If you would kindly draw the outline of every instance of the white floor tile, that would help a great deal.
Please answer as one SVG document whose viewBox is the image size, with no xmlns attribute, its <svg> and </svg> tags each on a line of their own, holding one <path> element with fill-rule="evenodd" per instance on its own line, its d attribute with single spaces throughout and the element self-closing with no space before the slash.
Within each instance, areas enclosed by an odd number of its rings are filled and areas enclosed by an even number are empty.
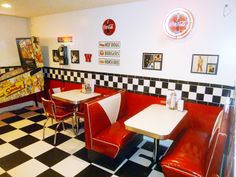
<svg viewBox="0 0 236 177">
<path fill-rule="evenodd" d="M 1 158 L 14 152 L 18 150 L 16 147 L 8 143 L 7 143 L 0 145 L 0 158 Z"/>
<path fill-rule="evenodd" d="M 43 139 L 43 129 L 36 131 L 30 134 L 31 135 L 41 140 Z M 55 131 L 49 128 L 46 128 L 45 131 L 45 138 L 46 138 L 55 134 Z"/>
<path fill-rule="evenodd" d="M 48 167 L 40 162 L 34 159 L 32 159 L 28 161 L 8 171 L 9 174 L 13 177 L 34 177 L 38 175 L 44 171 L 48 169 Z"/>
<path fill-rule="evenodd" d="M 39 115 L 40 114 L 32 111 L 27 112 L 19 115 L 17 115 L 23 118 L 28 118 Z"/>
<path fill-rule="evenodd" d="M 41 154 L 42 154 L 47 151 L 55 147 L 43 141 L 39 141 L 26 147 L 20 150 L 22 151 L 30 156 L 34 158 L 35 157 L 36 157 Z"/>
<path fill-rule="evenodd" d="M 130 160 L 141 165 L 148 167 L 152 162 L 149 160 L 145 158 L 138 156 L 141 154 L 145 155 L 149 157 L 152 157 L 153 153 L 144 149 L 140 149 L 128 160 Z"/>
<path fill-rule="evenodd" d="M 16 128 L 20 128 L 33 124 L 34 122 L 27 119 L 23 119 L 25 120 L 18 121 L 14 123 L 13 123 L 10 125 Z"/>
<path fill-rule="evenodd" d="M 51 119 L 49 119 L 46 124 L 46 127 L 53 125 L 57 123 L 54 119 L 52 123 Z M 44 124 L 46 120 L 47 119 L 37 122 L 39 124 L 43 126 L 44 126 Z"/>
<path fill-rule="evenodd" d="M 89 165 L 89 163 L 82 160 L 74 156 L 70 156 L 68 157 L 62 161 L 58 163 L 52 167 L 50 167 L 54 170 L 67 177 L 70 177 L 74 176 L 84 169 Z"/>
<path fill-rule="evenodd" d="M 85 143 L 79 140 L 73 138 L 63 143 L 56 147 L 68 153 L 72 154 L 76 152 L 85 146 Z"/>
<path fill-rule="evenodd" d="M 1 135 L 1 139 L 7 142 L 9 142 L 22 137 L 28 134 L 20 130 L 14 130 L 12 131 Z"/>
<path fill-rule="evenodd" d="M 148 177 L 164 177 L 163 173 L 159 172 L 155 170 L 153 170 L 149 175 Z"/>
<path fill-rule="evenodd" d="M 6 172 L 0 167 L 0 175 Z"/>
</svg>

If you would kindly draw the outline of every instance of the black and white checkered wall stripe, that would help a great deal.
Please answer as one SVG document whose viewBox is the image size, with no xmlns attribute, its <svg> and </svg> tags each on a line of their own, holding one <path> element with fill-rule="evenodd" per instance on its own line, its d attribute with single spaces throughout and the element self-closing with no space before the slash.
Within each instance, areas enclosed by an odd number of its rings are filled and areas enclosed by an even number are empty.
<svg viewBox="0 0 236 177">
<path fill-rule="evenodd" d="M 125 89 L 132 92 L 140 93 L 162 97 L 166 97 L 168 89 L 174 90 L 179 93 L 182 97 L 182 99 L 193 102 L 198 103 L 212 105 L 220 106 L 224 105 L 228 98 L 233 98 L 234 87 L 225 85 L 214 84 L 194 82 L 189 81 L 175 80 L 147 77 L 138 76 L 106 73 L 95 72 L 75 70 L 55 68 L 44 67 L 45 77 L 49 79 L 62 80 L 60 81 L 79 83 L 84 83 L 84 79 L 88 78 L 91 79 L 95 79 L 95 86 L 106 87 L 116 89 Z"/>
</svg>

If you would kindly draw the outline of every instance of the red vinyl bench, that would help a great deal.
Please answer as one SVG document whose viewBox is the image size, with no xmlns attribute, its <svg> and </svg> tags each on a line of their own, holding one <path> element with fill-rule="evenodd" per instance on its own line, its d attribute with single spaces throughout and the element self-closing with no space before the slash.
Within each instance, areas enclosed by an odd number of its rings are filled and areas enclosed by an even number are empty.
<svg viewBox="0 0 236 177">
<path fill-rule="evenodd" d="M 174 142 L 168 150 L 164 156 L 161 161 L 161 166 L 165 177 L 212 177 L 216 177 L 219 173 L 224 151 L 227 137 L 227 133 L 229 118 L 229 109 L 227 108 L 220 112 L 215 122 L 211 133 L 206 132 L 199 129 L 195 126 L 194 128 L 190 127 L 174 140 Z"/>
</svg>

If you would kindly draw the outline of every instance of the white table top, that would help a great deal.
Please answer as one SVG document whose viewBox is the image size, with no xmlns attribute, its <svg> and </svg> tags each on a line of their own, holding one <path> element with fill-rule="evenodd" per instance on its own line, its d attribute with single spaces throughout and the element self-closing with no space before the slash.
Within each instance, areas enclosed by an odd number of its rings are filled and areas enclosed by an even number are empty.
<svg viewBox="0 0 236 177">
<path fill-rule="evenodd" d="M 153 104 L 143 110 L 132 117 L 126 121 L 125 120 L 125 125 L 128 130 L 148 136 L 153 138 L 160 139 L 168 139 L 171 133 L 175 128 L 178 124 L 184 117 L 187 113 L 186 109 L 182 112 L 177 110 L 171 110 L 162 105 L 157 104 Z"/>
<path fill-rule="evenodd" d="M 80 89 L 76 89 L 74 90 L 65 91 L 61 92 L 52 94 L 52 98 L 56 99 L 70 103 L 74 104 L 78 104 L 82 101 L 85 101 L 89 99 L 97 97 L 101 95 L 100 93 L 82 93 Z"/>
</svg>

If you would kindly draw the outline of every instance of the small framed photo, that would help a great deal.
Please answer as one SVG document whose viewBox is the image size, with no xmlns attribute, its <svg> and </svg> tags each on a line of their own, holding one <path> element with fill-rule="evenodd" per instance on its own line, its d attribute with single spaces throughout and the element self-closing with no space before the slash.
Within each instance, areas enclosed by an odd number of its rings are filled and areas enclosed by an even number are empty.
<svg viewBox="0 0 236 177">
<path fill-rule="evenodd" d="M 216 75 L 217 73 L 218 63 L 219 59 L 219 55 L 203 54 L 193 54 L 192 57 L 192 61 L 191 72 L 194 73 L 205 74 L 209 74 Z"/>
<path fill-rule="evenodd" d="M 79 50 L 71 50 L 71 63 L 79 63 L 80 62 L 79 59 Z"/>
<path fill-rule="evenodd" d="M 53 62 L 59 62 L 59 54 L 58 50 L 52 50 Z"/>
<path fill-rule="evenodd" d="M 162 66 L 163 54 L 161 53 L 143 53 L 142 62 L 142 69 L 155 70 L 162 70 Z"/>
</svg>

